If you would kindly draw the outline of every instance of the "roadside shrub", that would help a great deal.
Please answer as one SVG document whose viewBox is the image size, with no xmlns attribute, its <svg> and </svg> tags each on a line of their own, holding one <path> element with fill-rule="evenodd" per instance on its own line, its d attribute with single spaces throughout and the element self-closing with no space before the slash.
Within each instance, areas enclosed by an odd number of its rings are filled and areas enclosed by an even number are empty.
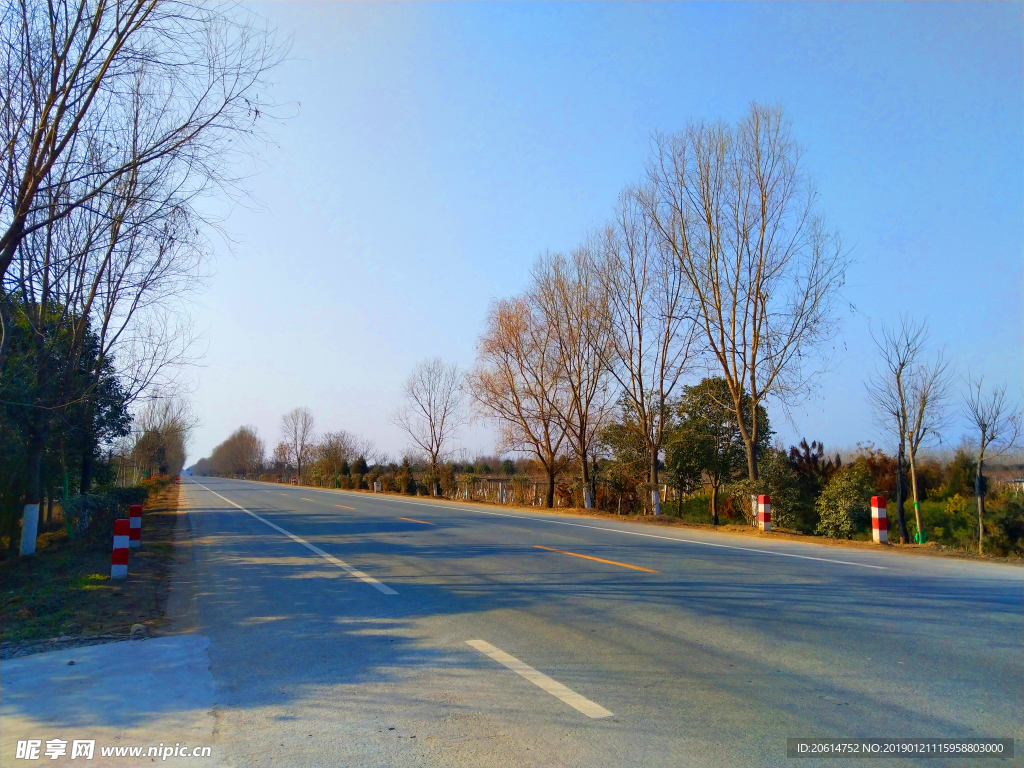
<svg viewBox="0 0 1024 768">
<path fill-rule="evenodd" d="M 865 527 L 870 520 L 870 498 L 874 492 L 874 484 L 864 461 L 858 459 L 855 463 L 844 468 L 835 474 L 829 481 L 818 498 L 815 505 L 819 518 L 815 533 L 835 538 L 851 538 L 853 534 Z"/>
<path fill-rule="evenodd" d="M 949 493 L 958 494 L 966 498 L 974 495 L 974 486 L 977 463 L 975 459 L 964 447 L 960 447 L 946 468 L 945 473 L 945 485 Z"/>
<path fill-rule="evenodd" d="M 84 494 L 70 498 L 64 505 L 65 515 L 76 535 L 81 536 L 86 535 L 99 541 L 113 535 L 113 521 L 119 518 L 127 517 L 130 505 L 144 503 L 151 493 L 167 484 L 150 482 L 143 486 L 127 487 L 111 487 L 96 493 Z"/>
<path fill-rule="evenodd" d="M 794 529 L 803 529 L 808 526 L 804 520 L 807 516 L 807 511 L 800 503 L 799 481 L 789 462 L 786 452 L 771 448 L 764 451 L 758 461 L 759 478 L 756 483 L 746 479 L 730 483 L 725 490 L 725 495 L 732 499 L 733 508 L 743 510 L 748 523 L 751 522 L 753 513 L 750 509 L 750 499 L 752 495 L 769 494 L 771 502 L 772 527 Z"/>
<path fill-rule="evenodd" d="M 985 535 L 985 549 L 993 554 L 1003 556 L 1024 556 L 1024 505 L 1019 497 L 1004 494 L 986 506 Z"/>
<path fill-rule="evenodd" d="M 397 486 L 397 492 L 412 495 L 416 493 L 416 485 L 410 464 L 406 457 L 395 476 L 395 482 Z"/>
</svg>

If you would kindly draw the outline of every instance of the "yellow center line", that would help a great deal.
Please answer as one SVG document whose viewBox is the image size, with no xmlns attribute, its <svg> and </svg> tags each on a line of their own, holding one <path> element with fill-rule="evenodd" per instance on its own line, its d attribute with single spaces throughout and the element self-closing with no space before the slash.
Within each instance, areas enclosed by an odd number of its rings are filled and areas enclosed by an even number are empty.
<svg viewBox="0 0 1024 768">
<path fill-rule="evenodd" d="M 300 497 L 301 500 L 305 500 L 308 501 L 313 502 L 315 503 L 313 499 L 311 499 L 304 497 Z"/>
<path fill-rule="evenodd" d="M 573 556 L 599 562 L 650 573 L 661 573 L 659 571 L 642 567 L 591 556 L 538 545 L 535 545 L 536 548 Z"/>
<path fill-rule="evenodd" d="M 437 525 L 430 522 L 409 518 L 403 517 L 399 517 L 398 519 L 412 522 L 424 524 L 429 525 Z"/>
<path fill-rule="evenodd" d="M 337 507 L 352 510 L 356 509 L 355 508 L 347 506 L 341 505 L 334 505 Z"/>
</svg>

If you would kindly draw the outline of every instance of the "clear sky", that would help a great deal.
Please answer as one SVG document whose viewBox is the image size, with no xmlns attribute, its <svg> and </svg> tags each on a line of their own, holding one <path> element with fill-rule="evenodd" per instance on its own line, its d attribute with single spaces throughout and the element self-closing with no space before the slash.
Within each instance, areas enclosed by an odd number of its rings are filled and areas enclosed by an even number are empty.
<svg viewBox="0 0 1024 768">
<path fill-rule="evenodd" d="M 205 364 L 193 374 L 195 405 L 202 422 L 191 444 L 190 461 L 201 457 L 240 424 L 254 424 L 273 446 L 281 414 L 299 405 L 311 407 L 320 428 L 360 431 L 397 456 L 407 443 L 390 421 L 403 381 L 416 360 L 436 355 L 469 367 L 490 300 L 519 292 L 538 253 L 568 249 L 609 216 L 622 186 L 639 179 L 652 131 L 678 131 L 691 119 L 738 119 L 752 100 L 783 105 L 806 152 L 806 165 L 819 184 L 822 209 L 842 235 L 852 258 L 833 370 L 788 424 L 778 412 L 774 423 L 787 445 L 802 436 L 845 448 L 869 439 L 888 449 L 865 403 L 864 382 L 876 364 L 869 326 L 896 321 L 902 311 L 929 322 L 935 346 L 943 345 L 968 370 L 1008 384 L 1016 401 L 1022 392 L 1024 121 L 1022 3 L 981 3 L 365 4 L 285 2 L 251 6 L 293 42 L 289 61 L 274 73 L 276 99 L 296 103 L 295 116 L 273 130 L 277 145 L 262 152 L 262 169 L 250 185 L 263 210 L 236 210 L 228 222 L 234 249 L 219 247 L 209 288 L 197 298 L 194 317 L 205 336 Z M 468 451 L 492 449 L 490 433 L 478 426 L 463 436 Z M 959 422 L 944 438 L 955 445 L 965 430 Z"/>
</svg>

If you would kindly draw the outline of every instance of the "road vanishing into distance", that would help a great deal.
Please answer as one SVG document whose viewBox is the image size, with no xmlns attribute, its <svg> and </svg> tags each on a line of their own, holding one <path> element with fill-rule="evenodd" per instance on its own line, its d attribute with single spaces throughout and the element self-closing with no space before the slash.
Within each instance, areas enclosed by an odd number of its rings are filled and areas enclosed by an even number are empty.
<svg viewBox="0 0 1024 768">
<path fill-rule="evenodd" d="M 836 547 L 478 505 L 208 478 L 184 479 L 196 589 L 197 631 L 208 637 L 214 689 L 217 753 L 235 765 L 655 766 L 868 765 L 867 761 L 786 758 L 788 737 L 1021 737 L 1024 706 L 1024 571 L 1015 566 Z M 871 760 L 871 765 L 966 765 L 965 759 Z M 1016 760 L 976 760 L 974 764 L 1021 764 Z"/>
</svg>

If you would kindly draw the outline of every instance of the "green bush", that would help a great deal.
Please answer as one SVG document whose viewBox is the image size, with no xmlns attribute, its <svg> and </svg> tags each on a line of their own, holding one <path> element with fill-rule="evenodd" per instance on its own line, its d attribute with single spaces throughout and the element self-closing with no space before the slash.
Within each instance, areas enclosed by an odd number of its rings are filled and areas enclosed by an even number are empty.
<svg viewBox="0 0 1024 768">
<path fill-rule="evenodd" d="M 746 479 L 733 482 L 725 489 L 725 495 L 733 499 L 733 504 L 736 509 L 749 510 L 751 496 L 765 494 L 770 495 L 772 528 L 802 529 L 801 521 L 803 517 L 801 511 L 798 478 L 787 460 L 787 453 L 770 447 L 762 452 L 758 460 L 759 479 L 755 482 Z"/>
<path fill-rule="evenodd" d="M 844 468 L 834 474 L 822 491 L 815 504 L 819 519 L 815 534 L 836 538 L 850 538 L 856 533 L 866 527 L 870 520 L 870 498 L 875 491 L 872 477 L 863 459 L 858 459 L 855 463 Z"/>
<path fill-rule="evenodd" d="M 103 540 L 112 536 L 114 520 L 127 517 L 130 505 L 144 503 L 151 493 L 167 484 L 148 483 L 144 486 L 126 487 L 110 487 L 96 493 L 84 494 L 70 498 L 64 505 L 65 514 L 75 534 L 81 536 L 86 535 L 92 539 Z"/>
</svg>

